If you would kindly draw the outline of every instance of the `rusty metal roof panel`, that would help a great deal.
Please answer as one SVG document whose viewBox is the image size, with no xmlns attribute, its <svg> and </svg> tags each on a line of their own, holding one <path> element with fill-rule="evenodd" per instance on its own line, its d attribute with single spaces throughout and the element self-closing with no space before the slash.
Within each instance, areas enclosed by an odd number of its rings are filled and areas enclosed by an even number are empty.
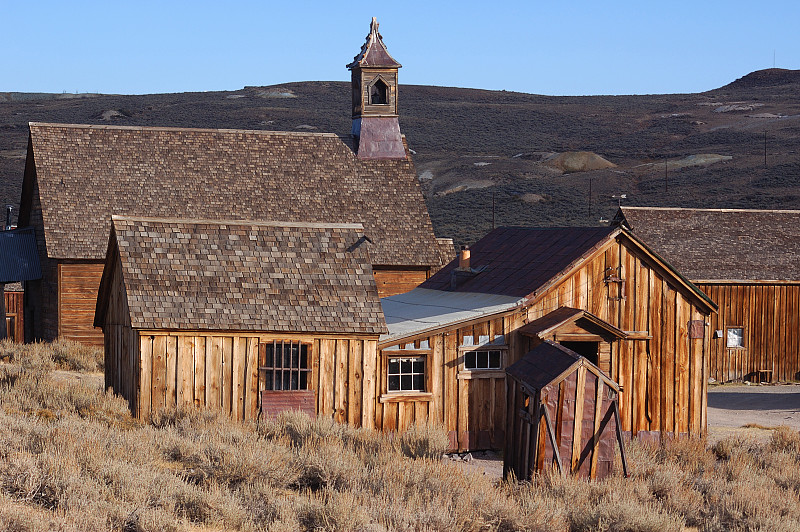
<svg viewBox="0 0 800 532">
<path fill-rule="evenodd" d="M 526 297 L 551 280 L 566 268 L 615 232 L 616 228 L 602 227 L 533 228 L 527 227 L 501 227 L 492 231 L 470 247 L 471 255 L 471 267 L 474 273 L 466 278 L 459 277 L 459 281 L 454 291 Z M 454 260 L 420 286 L 424 288 L 451 291 L 451 279 L 458 266 L 458 260 Z"/>
</svg>

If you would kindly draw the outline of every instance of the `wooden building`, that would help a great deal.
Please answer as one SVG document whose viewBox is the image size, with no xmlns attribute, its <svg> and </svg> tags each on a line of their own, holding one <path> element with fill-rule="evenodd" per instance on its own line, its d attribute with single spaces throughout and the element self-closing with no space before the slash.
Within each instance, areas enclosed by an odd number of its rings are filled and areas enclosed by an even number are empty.
<svg viewBox="0 0 800 532">
<path fill-rule="evenodd" d="M 0 231 L 0 293 L 2 297 L 0 301 L 0 339 L 9 338 L 12 342 L 22 343 L 25 338 L 25 331 L 23 307 L 23 283 L 41 278 L 41 272 L 33 228 L 15 228 L 10 230 Z"/>
<path fill-rule="evenodd" d="M 398 126 L 397 71 L 400 66 L 390 57 L 373 21 L 366 43 L 349 67 L 353 73 L 353 135 L 322 133 L 79 125 L 31 123 L 21 202 L 20 224 L 34 226 L 44 278 L 26 287 L 25 312 L 35 338 L 52 339 L 58 336 L 100 345 L 103 335 L 91 325 L 104 261 L 111 215 L 220 219 L 275 220 L 315 223 L 361 223 L 373 245 L 370 255 L 379 293 L 386 296 L 411 290 L 448 261 L 453 251 L 450 239 L 436 240 L 409 151 Z M 380 95 L 369 92 L 377 85 Z"/>
<path fill-rule="evenodd" d="M 506 369 L 507 403 L 506 439 L 504 457 L 504 477 L 513 474 L 518 480 L 529 480 L 533 473 L 549 469 L 554 463 L 561 474 L 569 473 L 582 478 L 602 479 L 612 474 L 615 457 L 615 444 L 619 445 L 624 466 L 627 470 L 623 437 L 620 429 L 617 399 L 619 388 L 601 369 L 573 351 L 553 341 L 545 340 L 515 363 Z"/>
<path fill-rule="evenodd" d="M 369 256 L 372 245 L 359 224 L 332 224 L 236 221 L 202 221 L 117 217 L 113 218 L 94 322 L 104 332 L 106 385 L 127 399 L 134 414 L 142 419 L 165 407 L 193 405 L 219 409 L 238 419 L 255 419 L 259 414 L 272 415 L 285 408 L 300 408 L 359 426 L 374 427 L 376 347 L 379 335 L 386 331 Z"/>
<path fill-rule="evenodd" d="M 633 235 L 619 228 L 498 228 L 470 247 L 470 260 L 454 261 L 410 293 L 383 298 L 382 305 L 389 333 L 380 338 L 379 397 L 375 424 L 385 430 L 403 429 L 415 422 L 439 422 L 449 430 L 453 447 L 461 449 L 503 448 L 507 418 L 506 369 L 543 340 L 562 342 L 597 364 L 619 388 L 620 426 L 624 432 L 700 436 L 706 431 L 709 336 L 707 323 L 715 308 L 712 301 Z"/>
<path fill-rule="evenodd" d="M 800 381 L 800 211 L 774 210 L 708 209 L 622 207 L 613 222 L 628 228 L 674 266 L 718 304 L 720 310 L 711 318 L 710 362 L 709 377 L 721 382 L 737 380 L 764 381 Z"/>
</svg>

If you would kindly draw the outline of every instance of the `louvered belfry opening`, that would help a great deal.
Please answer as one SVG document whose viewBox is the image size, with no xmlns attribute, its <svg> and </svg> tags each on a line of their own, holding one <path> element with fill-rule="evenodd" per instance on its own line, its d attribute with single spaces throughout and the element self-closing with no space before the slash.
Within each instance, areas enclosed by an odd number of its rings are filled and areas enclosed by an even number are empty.
<svg viewBox="0 0 800 532">
<path fill-rule="evenodd" d="M 287 391 L 308 390 L 310 367 L 310 350 L 308 344 L 294 341 L 276 341 L 259 344 L 259 377 L 261 381 L 260 389 L 271 391 Z"/>
</svg>

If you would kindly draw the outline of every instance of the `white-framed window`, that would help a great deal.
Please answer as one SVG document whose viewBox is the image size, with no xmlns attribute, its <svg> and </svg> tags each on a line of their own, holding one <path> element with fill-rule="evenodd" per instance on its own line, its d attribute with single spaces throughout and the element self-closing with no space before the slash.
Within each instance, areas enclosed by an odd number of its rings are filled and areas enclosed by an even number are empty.
<svg viewBox="0 0 800 532">
<path fill-rule="evenodd" d="M 464 369 L 469 370 L 496 370 L 503 369 L 504 350 L 496 347 L 488 347 L 464 352 Z"/>
<path fill-rule="evenodd" d="M 728 327 L 727 329 L 726 348 L 740 348 L 744 347 L 744 328 L 740 327 Z"/>
<path fill-rule="evenodd" d="M 425 356 L 419 356 L 417 357 L 389 357 L 387 363 L 387 392 L 425 392 Z"/>
</svg>

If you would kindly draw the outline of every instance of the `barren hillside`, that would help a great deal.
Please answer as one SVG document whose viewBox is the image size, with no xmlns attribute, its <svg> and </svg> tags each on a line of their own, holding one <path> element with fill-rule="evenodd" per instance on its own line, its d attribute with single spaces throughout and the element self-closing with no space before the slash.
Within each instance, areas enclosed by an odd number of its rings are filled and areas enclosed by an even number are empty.
<svg viewBox="0 0 800 532">
<path fill-rule="evenodd" d="M 800 101 L 795 97 L 800 87 L 800 71 L 771 69 L 755 72 L 719 89 L 697 94 L 627 96 L 552 97 L 510 92 L 408 85 L 400 87 L 401 126 L 408 139 L 438 236 L 452 236 L 459 242 L 472 242 L 491 228 L 493 203 L 495 225 L 595 225 L 612 215 L 619 200 L 611 196 L 626 194 L 628 204 L 706 207 L 800 208 Z M 0 93 L 0 202 L 18 205 L 29 121 L 107 124 L 287 130 L 349 133 L 349 84 L 341 82 L 306 82 L 267 87 L 247 87 L 239 91 L 131 96 L 109 95 Z"/>
</svg>

